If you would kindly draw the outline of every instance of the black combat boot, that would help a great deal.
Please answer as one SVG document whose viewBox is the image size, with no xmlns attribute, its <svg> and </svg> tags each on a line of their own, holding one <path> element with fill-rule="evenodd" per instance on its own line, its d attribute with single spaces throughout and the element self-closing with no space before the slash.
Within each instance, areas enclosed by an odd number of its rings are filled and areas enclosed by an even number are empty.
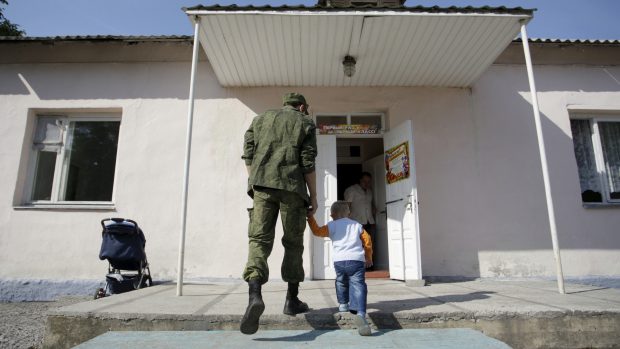
<svg viewBox="0 0 620 349">
<path fill-rule="evenodd" d="M 308 305 L 300 300 L 299 301 L 298 295 L 298 291 L 299 283 L 294 283 L 288 282 L 288 289 L 286 297 L 283 313 L 289 315 L 294 315 L 307 312 L 309 309 Z"/>
<path fill-rule="evenodd" d="M 244 334 L 252 334 L 256 333 L 259 327 L 259 319 L 265 309 L 265 305 L 262 299 L 261 290 L 261 283 L 257 280 L 253 279 L 248 281 L 249 291 L 249 303 L 241 322 L 240 331 Z"/>
</svg>

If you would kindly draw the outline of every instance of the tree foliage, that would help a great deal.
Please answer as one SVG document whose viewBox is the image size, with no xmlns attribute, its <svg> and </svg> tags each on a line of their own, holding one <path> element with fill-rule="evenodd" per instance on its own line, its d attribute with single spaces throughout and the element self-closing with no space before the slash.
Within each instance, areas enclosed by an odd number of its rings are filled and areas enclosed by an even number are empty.
<svg viewBox="0 0 620 349">
<path fill-rule="evenodd" d="M 4 15 L 3 10 L 3 5 L 8 5 L 8 0 L 0 0 L 0 36 L 24 36 L 26 32 L 19 28 L 19 25 L 11 23 Z"/>
</svg>

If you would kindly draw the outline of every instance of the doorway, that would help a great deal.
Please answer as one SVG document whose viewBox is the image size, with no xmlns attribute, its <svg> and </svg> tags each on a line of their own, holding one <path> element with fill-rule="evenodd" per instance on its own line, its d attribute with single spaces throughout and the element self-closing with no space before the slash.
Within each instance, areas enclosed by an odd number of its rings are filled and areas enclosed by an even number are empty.
<svg viewBox="0 0 620 349">
<path fill-rule="evenodd" d="M 422 282 L 419 236 L 418 206 L 413 143 L 413 130 L 411 120 L 406 120 L 400 124 L 379 134 L 368 135 L 331 133 L 327 132 L 317 135 L 318 158 L 316 162 L 317 184 L 317 211 L 315 217 L 319 225 L 324 225 L 331 220 L 330 207 L 333 202 L 344 197 L 344 192 L 348 186 L 356 183 L 362 170 L 370 173 L 372 177 L 373 198 L 376 206 L 376 229 L 374 249 L 374 261 L 376 269 L 390 271 L 382 276 L 393 279 Z M 330 239 L 312 237 L 311 241 L 312 249 L 312 274 L 314 279 L 335 279 L 335 274 L 331 253 L 332 248 Z M 389 166 L 389 172 L 385 169 Z"/>
<path fill-rule="evenodd" d="M 367 278 L 389 278 L 389 266 L 385 206 L 385 179 L 383 138 L 354 137 L 356 138 L 336 138 L 337 183 L 337 200 L 344 200 L 344 193 L 347 188 L 358 183 L 361 172 L 369 172 L 373 179 L 372 183 L 373 199 L 376 210 L 375 219 L 376 232 L 373 241 L 373 259 L 374 265 L 371 271 L 366 272 Z"/>
</svg>

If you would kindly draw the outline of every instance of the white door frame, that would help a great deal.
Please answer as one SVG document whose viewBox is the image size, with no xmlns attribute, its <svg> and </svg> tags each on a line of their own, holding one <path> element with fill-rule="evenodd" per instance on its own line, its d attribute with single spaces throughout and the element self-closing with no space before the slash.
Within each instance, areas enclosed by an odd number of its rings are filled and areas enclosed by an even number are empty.
<svg viewBox="0 0 620 349">
<path fill-rule="evenodd" d="M 331 205 L 337 198 L 337 171 L 336 148 L 336 135 L 317 135 L 317 140 L 318 156 L 315 167 L 316 171 L 317 199 L 318 205 L 315 216 L 318 226 L 324 226 L 330 219 L 330 209 Z M 335 279 L 335 271 L 333 267 L 333 260 L 331 257 L 331 240 L 328 238 L 323 238 L 311 236 L 312 244 L 312 275 L 313 279 Z M 325 151 L 330 148 L 333 151 Z"/>
</svg>

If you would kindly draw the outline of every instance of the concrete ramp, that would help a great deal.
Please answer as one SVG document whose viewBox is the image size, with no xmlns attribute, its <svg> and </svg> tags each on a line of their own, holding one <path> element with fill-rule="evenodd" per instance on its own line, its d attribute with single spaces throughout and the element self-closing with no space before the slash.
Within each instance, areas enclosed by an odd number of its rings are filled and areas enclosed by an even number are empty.
<svg viewBox="0 0 620 349">
<path fill-rule="evenodd" d="M 509 345 L 471 329 L 405 329 L 401 330 L 375 331 L 371 337 L 362 337 L 354 330 L 274 330 L 260 331 L 250 336 L 244 335 L 236 331 L 148 331 L 111 332 L 105 333 L 74 348 L 81 349 L 111 349 L 157 348 L 162 349 L 173 348 L 198 349 L 215 348 L 292 349 L 296 348 L 311 349 L 324 349 L 328 348 L 349 349 L 372 348 L 395 349 L 403 348 L 414 349 L 509 349 Z"/>
</svg>

